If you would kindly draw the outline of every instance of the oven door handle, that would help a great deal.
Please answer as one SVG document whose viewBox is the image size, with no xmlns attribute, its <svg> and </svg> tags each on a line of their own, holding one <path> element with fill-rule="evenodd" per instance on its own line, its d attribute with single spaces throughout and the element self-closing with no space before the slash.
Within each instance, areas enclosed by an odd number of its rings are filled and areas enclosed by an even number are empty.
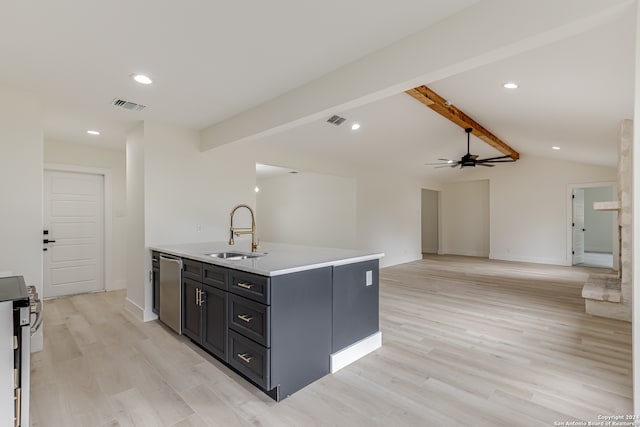
<svg viewBox="0 0 640 427">
<path fill-rule="evenodd" d="M 33 336 L 41 326 L 43 320 L 42 309 L 42 303 L 39 299 L 36 302 L 36 310 L 33 314 L 37 315 L 35 320 L 31 326 L 31 335 Z"/>
</svg>

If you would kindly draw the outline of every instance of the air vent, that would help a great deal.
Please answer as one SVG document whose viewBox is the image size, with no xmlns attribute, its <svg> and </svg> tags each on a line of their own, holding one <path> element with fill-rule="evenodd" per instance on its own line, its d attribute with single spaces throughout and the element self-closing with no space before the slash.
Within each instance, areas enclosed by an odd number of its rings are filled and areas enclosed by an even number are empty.
<svg viewBox="0 0 640 427">
<path fill-rule="evenodd" d="M 139 104 L 129 101 L 124 100 L 120 98 L 114 98 L 113 102 L 112 100 L 112 105 L 121 108 L 132 111 L 140 111 L 142 110 L 147 107 L 145 105 Z"/>
<path fill-rule="evenodd" d="M 334 115 L 328 119 L 327 122 L 337 126 L 341 125 L 346 119 L 337 115 Z"/>
</svg>

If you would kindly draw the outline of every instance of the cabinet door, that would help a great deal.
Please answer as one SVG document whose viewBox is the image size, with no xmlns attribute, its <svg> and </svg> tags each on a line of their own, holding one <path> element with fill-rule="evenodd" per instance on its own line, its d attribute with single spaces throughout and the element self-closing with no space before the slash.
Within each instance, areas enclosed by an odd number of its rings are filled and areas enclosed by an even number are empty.
<svg viewBox="0 0 640 427">
<path fill-rule="evenodd" d="M 203 297 L 203 321 L 204 325 L 203 332 L 202 346 L 215 356 L 227 362 L 227 292 L 204 284 L 203 288 L 204 292 Z"/>
<path fill-rule="evenodd" d="M 183 280 L 183 292 L 182 299 L 183 303 L 182 312 L 182 333 L 200 344 L 202 334 L 201 315 L 201 307 L 198 302 L 199 302 L 198 294 L 202 287 L 201 283 L 185 278 Z"/>
</svg>

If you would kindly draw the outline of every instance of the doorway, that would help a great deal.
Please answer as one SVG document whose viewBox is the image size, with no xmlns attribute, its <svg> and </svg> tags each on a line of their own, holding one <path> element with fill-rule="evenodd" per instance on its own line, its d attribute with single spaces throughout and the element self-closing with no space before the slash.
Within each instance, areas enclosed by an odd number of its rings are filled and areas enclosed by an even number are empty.
<svg viewBox="0 0 640 427">
<path fill-rule="evenodd" d="M 44 170 L 44 178 L 43 225 L 46 233 L 44 237 L 51 242 L 45 245 L 43 273 L 44 273 L 43 287 L 44 297 L 49 298 L 105 290 L 105 175 L 72 171 Z"/>
<path fill-rule="evenodd" d="M 434 190 L 422 189 L 421 204 L 422 253 L 428 253 L 433 254 L 438 253 L 439 245 L 439 192 Z"/>
<path fill-rule="evenodd" d="M 614 259 L 617 247 L 617 229 L 615 213 L 605 211 L 598 211 L 593 208 L 594 203 L 615 200 L 617 196 L 612 185 L 574 187 L 572 191 L 572 225 L 571 229 L 572 239 L 572 265 L 608 268 L 614 268 Z"/>
</svg>

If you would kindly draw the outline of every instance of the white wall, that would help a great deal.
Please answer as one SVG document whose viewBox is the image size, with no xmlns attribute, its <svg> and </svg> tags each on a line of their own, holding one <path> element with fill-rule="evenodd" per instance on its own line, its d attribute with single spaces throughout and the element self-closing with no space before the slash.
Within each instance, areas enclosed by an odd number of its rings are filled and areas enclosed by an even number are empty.
<svg viewBox="0 0 640 427">
<path fill-rule="evenodd" d="M 312 156 L 293 145 L 289 146 L 284 139 L 281 144 L 277 141 L 255 141 L 243 144 L 247 151 L 253 153 L 258 163 L 273 165 L 304 171 L 354 178 L 356 187 L 356 237 L 352 248 L 375 252 L 384 252 L 385 256 L 379 264 L 383 267 L 421 259 L 421 189 L 426 187 L 435 189 L 439 187 L 432 182 L 409 176 L 394 170 L 364 168 L 361 170 L 358 165 L 346 164 L 340 156 L 326 157 Z M 326 246 L 338 246 L 341 242 L 327 244 Z"/>
<path fill-rule="evenodd" d="M 490 188 L 488 180 L 480 180 L 476 181 L 465 181 L 446 184 L 441 192 L 441 209 L 442 213 L 440 225 L 441 236 L 439 253 L 471 256 L 488 257 L 490 252 Z"/>
<path fill-rule="evenodd" d="M 422 184 L 417 178 L 409 177 L 382 171 L 375 173 L 362 173 L 356 176 L 357 220 L 357 237 L 356 248 L 377 252 L 384 252 L 385 256 L 381 261 L 380 265 L 384 267 L 421 259 L 421 194 Z"/>
<path fill-rule="evenodd" d="M 615 181 L 617 171 L 613 168 L 596 166 L 550 159 L 523 156 L 518 162 L 501 164 L 494 168 L 470 169 L 460 171 L 461 180 L 486 179 L 490 180 L 490 258 L 562 265 L 571 265 L 569 240 L 567 234 L 571 225 L 567 187 L 571 184 Z M 443 208 L 442 214 L 445 218 L 447 214 Z"/>
<path fill-rule="evenodd" d="M 215 241 L 227 241 L 229 236 L 230 218 L 229 214 L 233 207 L 239 204 L 247 204 L 255 208 L 255 160 L 252 153 L 241 144 L 227 146 L 201 153 L 199 146 L 199 133 L 155 122 L 145 122 L 145 151 L 146 245 Z M 245 212 L 239 210 L 237 218 L 239 225 L 251 223 Z M 244 241 L 251 238 L 238 238 L 236 245 L 250 244 Z"/>
<path fill-rule="evenodd" d="M 110 281 L 104 284 L 107 291 L 126 288 L 126 278 L 127 274 L 126 263 L 127 238 L 125 213 L 126 209 L 126 152 L 122 150 L 115 150 L 51 140 L 46 139 L 44 143 L 44 162 L 94 168 L 110 171 L 112 208 L 110 214 L 112 223 L 111 236 L 104 236 L 111 241 L 111 268 Z"/>
<path fill-rule="evenodd" d="M 296 174 L 289 174 L 261 179 L 256 182 L 261 191 L 256 194 L 258 235 L 264 241 L 328 247 L 353 248 L 356 241 L 356 183 L 354 178 L 342 177 L 302 171 Z"/>
<path fill-rule="evenodd" d="M 139 317 L 148 320 L 155 318 L 152 312 L 152 287 L 149 278 L 151 267 L 149 247 L 154 245 L 227 240 L 230 220 L 229 213 L 234 206 L 241 203 L 255 206 L 255 158 L 241 145 L 226 146 L 203 153 L 199 151 L 199 136 L 196 132 L 160 123 L 147 121 L 137 126 L 127 137 L 127 209 L 128 239 L 127 298 L 128 308 Z M 237 246 L 250 245 L 245 239 L 237 239 Z M 240 215 L 238 221 L 247 220 Z"/>
<path fill-rule="evenodd" d="M 439 238 L 438 234 L 439 224 L 439 192 L 432 190 L 422 189 L 421 196 L 421 216 L 422 238 L 422 253 L 437 253 L 439 244 Z"/>
<path fill-rule="evenodd" d="M 614 218 L 615 212 L 597 211 L 593 209 L 593 202 L 615 201 L 618 195 L 614 195 L 612 187 L 593 187 L 584 189 L 585 205 L 585 252 L 594 252 L 613 253 L 613 242 Z"/>
<path fill-rule="evenodd" d="M 150 263 L 147 259 L 145 248 L 145 167 L 144 124 L 140 123 L 127 134 L 126 147 L 126 210 L 127 248 L 127 295 L 126 300 L 127 308 L 139 317 L 145 319 L 149 310 L 145 310 L 145 285 L 147 281 L 146 272 L 150 268 Z"/>
<path fill-rule="evenodd" d="M 28 94 L 11 89 L 0 87 L 0 161 L 0 237 L 0 271 L 10 271 L 16 275 L 22 275 L 28 285 L 35 285 L 40 295 L 43 295 L 43 255 L 42 205 L 43 183 L 42 112 L 38 100 Z M 32 338 L 32 351 L 42 350 L 42 333 Z"/>
</svg>

